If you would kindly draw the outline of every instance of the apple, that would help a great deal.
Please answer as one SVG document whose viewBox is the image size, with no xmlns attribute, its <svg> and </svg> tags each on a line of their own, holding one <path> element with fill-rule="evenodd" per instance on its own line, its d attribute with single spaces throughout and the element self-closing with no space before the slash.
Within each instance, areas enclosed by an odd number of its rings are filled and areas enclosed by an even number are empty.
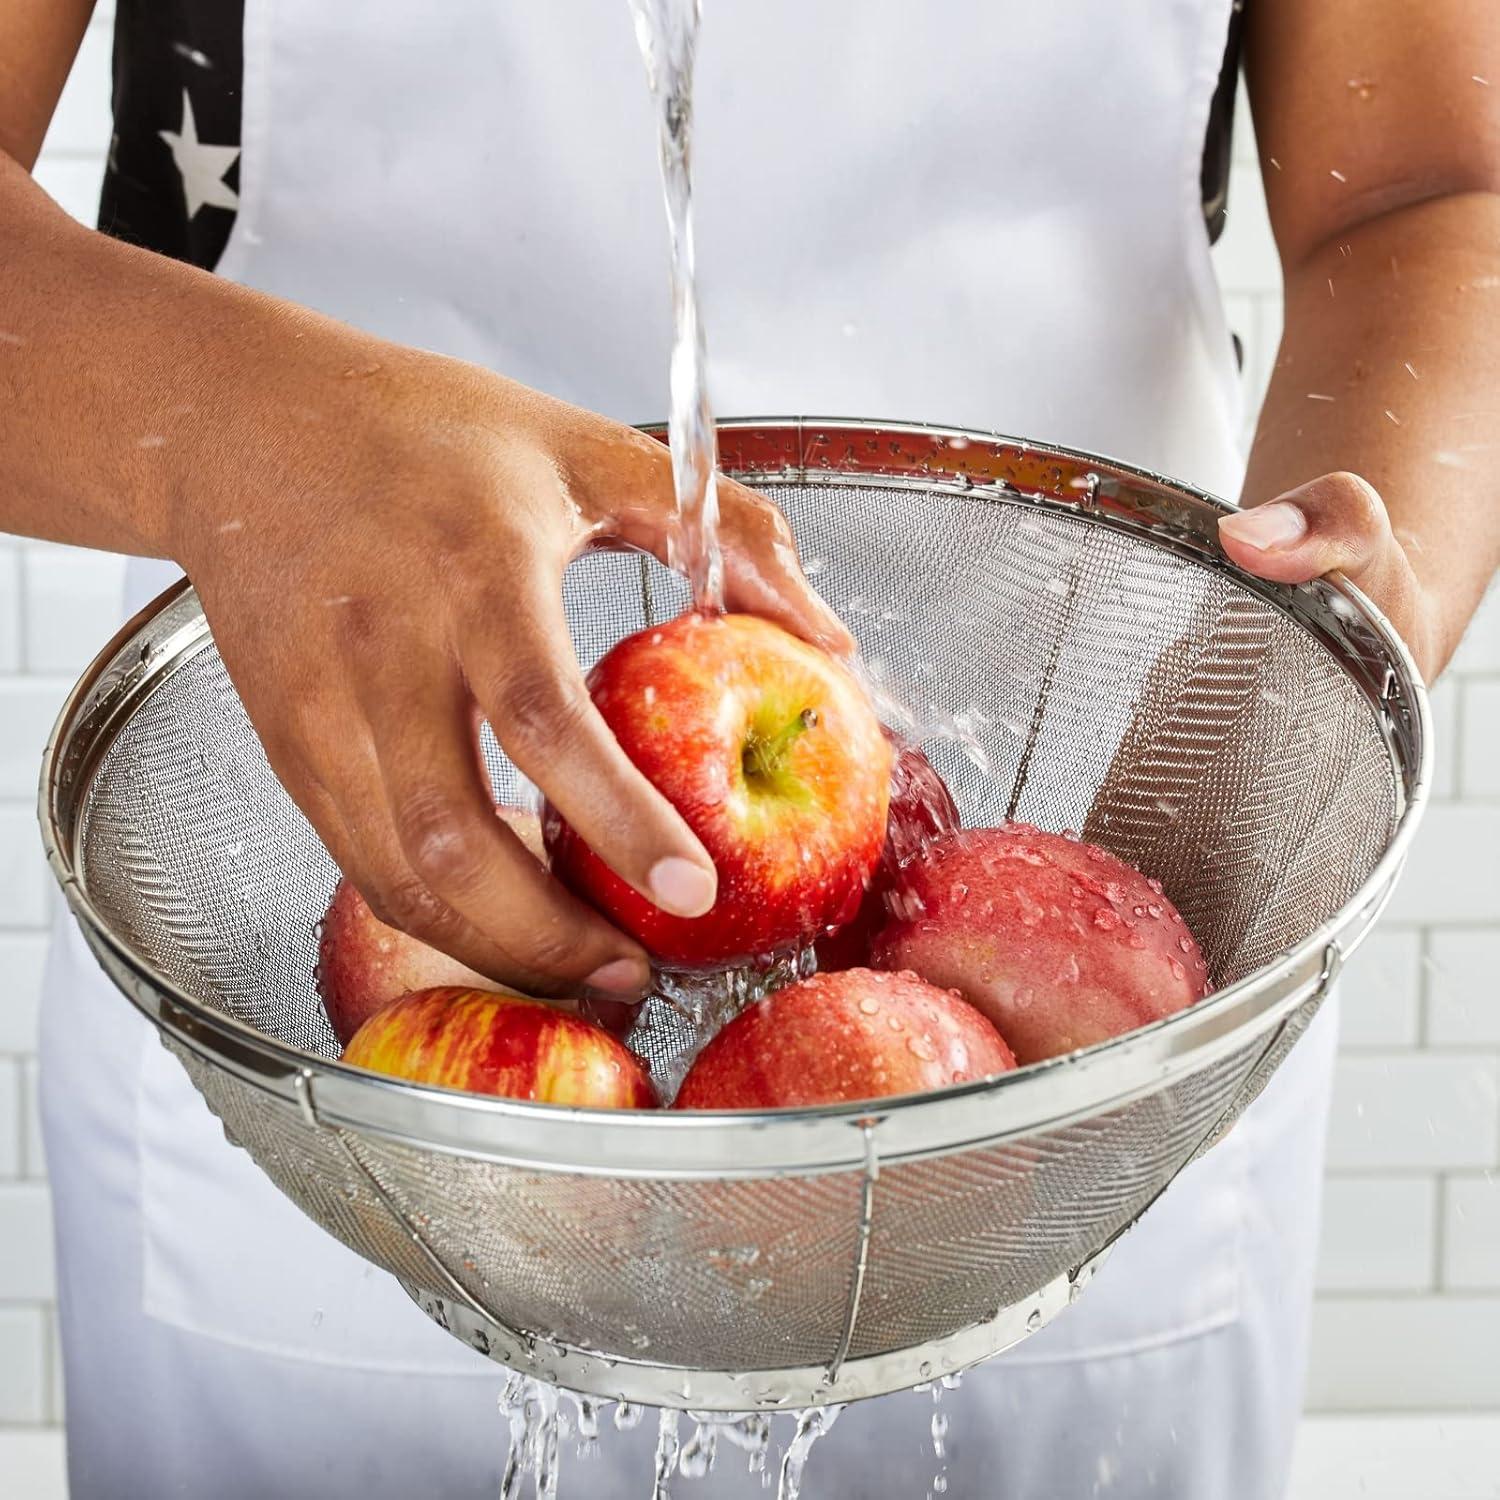
<svg viewBox="0 0 1500 1500">
<path fill-rule="evenodd" d="M 782 951 L 854 916 L 878 860 L 885 832 L 892 753 L 865 692 L 847 668 L 774 624 L 754 616 L 690 614 L 624 639 L 600 660 L 588 677 L 592 698 L 627 755 L 686 820 L 716 864 L 719 884 L 715 906 L 695 919 L 668 914 L 633 889 L 595 855 L 553 807 L 544 812 L 544 830 L 554 873 L 669 968 L 702 969 Z"/>
<path fill-rule="evenodd" d="M 330 1023 L 340 1043 L 345 1045 L 371 1014 L 406 992 L 438 986 L 457 985 L 498 991 L 499 985 L 428 944 L 380 921 L 354 885 L 345 877 L 338 881 L 320 930 L 316 982 Z M 538 861 L 546 863 L 539 818 L 532 812 L 500 806 L 496 811 Z"/>
<path fill-rule="evenodd" d="M 832 972 L 867 965 L 872 937 L 886 915 L 884 895 L 894 884 L 900 867 L 934 840 L 961 827 L 959 811 L 945 782 L 918 745 L 898 748 L 892 764 L 886 834 L 878 865 L 863 902 L 853 920 L 818 939 L 815 946 L 819 971 Z M 893 731 L 884 731 L 893 746 L 900 745 Z"/>
<path fill-rule="evenodd" d="M 654 1108 L 656 1095 L 640 1062 L 622 1044 L 599 1027 L 544 1002 L 519 996 L 456 986 L 418 990 L 392 1002 L 373 1014 L 346 1044 L 344 1062 L 421 1083 L 537 1102 L 588 1108 Z"/>
<path fill-rule="evenodd" d="M 1013 1069 L 1017 1062 L 996 1028 L 955 992 L 942 990 L 911 973 L 855 969 L 834 973 L 821 973 L 775 992 L 739 1015 L 712 1039 L 689 1071 L 672 1106 L 677 1109 L 755 1109 L 829 1104 L 918 1092 L 987 1077 Z"/>
<path fill-rule="evenodd" d="M 1158 884 L 1102 848 L 1016 822 L 999 828 L 962 831 L 940 838 L 902 868 L 897 888 L 888 897 L 889 914 L 871 945 L 876 967 L 917 971 L 934 984 L 957 989 L 1001 1031 L 1023 1065 L 1103 1041 L 1182 1010 L 1203 997 L 1209 987 L 1206 964 L 1193 936 Z"/>
</svg>

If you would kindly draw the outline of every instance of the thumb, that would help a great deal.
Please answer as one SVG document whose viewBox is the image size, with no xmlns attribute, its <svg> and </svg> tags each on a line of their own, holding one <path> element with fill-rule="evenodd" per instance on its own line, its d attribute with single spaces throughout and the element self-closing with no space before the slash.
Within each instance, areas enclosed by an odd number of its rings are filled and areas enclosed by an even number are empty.
<svg viewBox="0 0 1500 1500">
<path fill-rule="evenodd" d="M 1315 479 L 1268 502 L 1219 519 L 1220 540 L 1226 554 L 1244 569 L 1272 582 L 1299 583 L 1336 569 L 1356 582 L 1370 569 L 1382 570 L 1397 545 L 1384 504 L 1372 486 L 1353 473 L 1335 472 Z"/>
</svg>

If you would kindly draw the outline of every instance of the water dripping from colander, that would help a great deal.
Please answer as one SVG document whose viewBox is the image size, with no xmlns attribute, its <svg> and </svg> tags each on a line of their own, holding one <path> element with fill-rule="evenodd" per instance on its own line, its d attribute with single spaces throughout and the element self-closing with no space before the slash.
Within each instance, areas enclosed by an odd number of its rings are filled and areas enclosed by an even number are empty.
<svg viewBox="0 0 1500 1500">
<path fill-rule="evenodd" d="M 829 1431 L 843 1410 L 843 1405 L 809 1407 L 796 1413 L 796 1427 L 792 1440 L 783 1456 L 776 1500 L 799 1500 L 803 1475 L 811 1450 L 817 1441 Z"/>
</svg>

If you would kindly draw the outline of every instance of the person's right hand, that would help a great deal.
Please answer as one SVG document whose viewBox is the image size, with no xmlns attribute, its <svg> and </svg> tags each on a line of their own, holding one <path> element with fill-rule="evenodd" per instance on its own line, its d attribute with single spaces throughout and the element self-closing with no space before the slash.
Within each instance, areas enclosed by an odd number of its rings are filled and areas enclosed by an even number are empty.
<svg viewBox="0 0 1500 1500">
<path fill-rule="evenodd" d="M 549 877 L 496 815 L 477 743 L 478 717 L 488 718 L 506 752 L 618 875 L 666 911 L 701 915 L 716 897 L 715 867 L 680 816 L 627 759 L 593 706 L 572 649 L 559 594 L 565 564 L 591 544 L 639 547 L 664 560 L 676 519 L 667 449 L 632 429 L 538 394 L 473 366 L 366 339 L 315 319 L 280 385 L 230 420 L 236 464 L 174 509 L 172 549 L 198 589 L 220 652 L 277 775 L 378 916 L 496 979 L 530 992 L 636 999 L 650 980 L 645 952 Z M 738 484 L 719 482 L 727 606 L 765 615 L 838 654 L 852 649 L 849 635 L 803 579 L 786 521 L 772 504 Z"/>
</svg>

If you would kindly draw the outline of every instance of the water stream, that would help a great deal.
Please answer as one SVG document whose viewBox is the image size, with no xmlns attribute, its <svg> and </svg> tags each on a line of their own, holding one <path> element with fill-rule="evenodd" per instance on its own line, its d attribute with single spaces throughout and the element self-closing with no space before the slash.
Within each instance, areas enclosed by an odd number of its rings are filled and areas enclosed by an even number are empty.
<svg viewBox="0 0 1500 1500">
<path fill-rule="evenodd" d="M 706 385 L 706 343 L 698 303 L 692 205 L 691 160 L 692 84 L 702 0 L 629 0 L 653 102 L 658 112 L 661 173 L 670 238 L 674 338 L 671 356 L 669 434 L 679 524 L 669 552 L 671 563 L 689 579 L 696 607 L 712 612 L 722 611 L 722 564 L 718 536 L 716 432 Z"/>
</svg>

